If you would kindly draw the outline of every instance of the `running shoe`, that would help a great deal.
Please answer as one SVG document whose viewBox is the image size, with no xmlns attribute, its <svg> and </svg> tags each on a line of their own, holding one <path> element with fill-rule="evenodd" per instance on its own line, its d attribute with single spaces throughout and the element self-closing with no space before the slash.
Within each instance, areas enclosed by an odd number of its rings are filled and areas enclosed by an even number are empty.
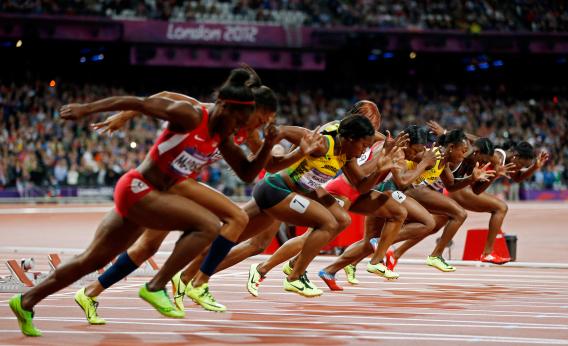
<svg viewBox="0 0 568 346">
<path fill-rule="evenodd" d="M 181 311 L 177 309 L 170 299 L 165 289 L 163 289 L 156 291 L 149 291 L 146 283 L 139 289 L 139 297 L 146 301 L 155 308 L 158 312 L 167 317 L 177 318 L 181 318 L 185 317 L 185 311 Z"/>
<path fill-rule="evenodd" d="M 379 275 L 380 276 L 390 280 L 398 279 L 399 278 L 399 274 L 395 272 L 390 270 L 381 262 L 377 263 L 379 264 L 374 265 L 369 262 L 367 266 L 367 272 Z"/>
<path fill-rule="evenodd" d="M 171 280 L 175 306 L 181 311 L 184 311 L 185 309 L 183 301 L 185 294 L 185 293 L 187 286 L 183 281 L 181 278 L 181 274 L 182 272 L 181 271 L 174 275 Z"/>
<path fill-rule="evenodd" d="M 450 265 L 446 262 L 442 256 L 428 256 L 426 263 L 428 265 L 438 269 L 441 271 L 446 272 L 452 272 L 456 270 L 456 268 Z"/>
<path fill-rule="evenodd" d="M 282 269 L 283 273 L 288 276 L 289 275 L 293 272 L 293 268 L 290 264 L 290 261 L 288 261 L 283 265 Z"/>
<path fill-rule="evenodd" d="M 335 291 L 341 291 L 344 289 L 336 283 L 335 275 L 327 272 L 323 270 L 321 270 L 318 274 L 321 279 L 326 283 L 330 290 Z"/>
<path fill-rule="evenodd" d="M 386 253 L 385 258 L 386 265 L 389 270 L 393 271 L 398 261 L 399 260 L 394 257 L 394 251 L 392 247 L 388 249 Z"/>
<path fill-rule="evenodd" d="M 191 286 L 187 291 L 187 295 L 196 303 L 200 305 L 205 309 L 210 311 L 221 312 L 226 311 L 226 306 L 219 304 L 209 291 L 208 283 L 205 283 L 198 287 Z"/>
<path fill-rule="evenodd" d="M 85 294 L 85 287 L 84 287 L 77 291 L 74 297 L 76 303 L 81 307 L 84 312 L 88 322 L 92 325 L 102 325 L 106 324 L 106 321 L 98 316 L 97 309 L 99 304 L 95 298 L 90 297 Z"/>
<path fill-rule="evenodd" d="M 290 282 L 286 277 L 284 280 L 284 290 L 294 292 L 306 297 L 313 297 L 320 296 L 323 292 L 310 282 L 305 273 L 296 280 Z"/>
<path fill-rule="evenodd" d="M 511 259 L 510 257 L 502 257 L 494 253 L 490 253 L 492 254 L 482 254 L 480 258 L 481 263 L 482 262 L 498 264 L 504 264 L 512 260 Z"/>
<path fill-rule="evenodd" d="M 377 251 L 376 250 L 378 246 L 379 240 L 379 238 L 371 238 L 370 241 L 369 241 L 373 249 L 373 251 Z"/>
<path fill-rule="evenodd" d="M 350 264 L 343 268 L 346 274 L 347 280 L 350 284 L 355 285 L 359 284 L 359 280 L 356 277 L 356 265 Z"/>
<path fill-rule="evenodd" d="M 253 297 L 258 297 L 258 291 L 259 285 L 263 280 L 264 279 L 260 274 L 257 269 L 259 264 L 251 264 L 249 271 L 249 274 L 247 284 L 247 289 L 251 295 L 255 296 Z"/>
<path fill-rule="evenodd" d="M 34 312 L 23 309 L 21 305 L 22 294 L 17 294 L 12 297 L 9 301 L 9 305 L 12 311 L 17 318 L 19 327 L 24 335 L 33 337 L 42 335 L 41 331 L 34 326 L 33 323 Z"/>
</svg>

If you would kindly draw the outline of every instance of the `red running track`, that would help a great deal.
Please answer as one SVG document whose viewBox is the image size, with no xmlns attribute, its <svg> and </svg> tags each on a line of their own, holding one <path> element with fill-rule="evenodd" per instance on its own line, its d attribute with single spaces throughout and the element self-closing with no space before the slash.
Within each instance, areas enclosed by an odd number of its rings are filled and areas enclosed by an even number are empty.
<svg viewBox="0 0 568 346">
<path fill-rule="evenodd" d="M 282 291 L 283 274 L 279 271 L 273 271 L 261 285 L 258 299 L 249 295 L 245 287 L 249 267 L 256 257 L 211 278 L 211 292 L 230 309 L 225 313 L 211 313 L 186 300 L 187 318 L 178 320 L 164 318 L 137 297 L 137 288 L 149 278 L 131 278 L 118 284 L 100 297 L 100 313 L 109 323 L 105 326 L 88 326 L 72 297 L 77 288 L 69 288 L 43 301 L 36 307 L 36 325 L 45 332 L 42 338 L 23 337 L 6 303 L 11 294 L 0 293 L 0 345 L 149 345 L 153 344 L 248 345 L 260 344 L 283 345 L 295 344 L 316 345 L 375 345 L 380 344 L 419 345 L 508 344 L 553 344 L 568 345 L 568 270 L 501 267 L 459 267 L 456 273 L 443 273 L 423 265 L 399 265 L 400 280 L 389 282 L 365 272 L 363 264 L 359 266 L 360 286 L 348 286 L 341 272 L 337 277 L 346 290 L 338 293 L 326 291 L 322 297 L 309 299 Z M 83 215 L 70 210 L 70 214 L 31 214 L 14 218 L 6 214 L 0 215 L 2 237 L 0 259 L 36 256 L 38 270 L 47 270 L 46 255 L 38 255 L 32 247 L 84 247 L 93 234 L 92 224 L 100 220 L 100 214 Z M 509 213 L 508 225 L 521 233 L 520 256 L 536 256 L 535 261 L 555 260 L 564 263 L 567 255 L 565 225 L 561 220 L 567 216 L 564 204 L 552 208 L 528 208 L 524 206 Z M 309 269 L 311 280 L 324 289 L 316 274 L 332 257 L 319 257 Z M 428 243 L 415 250 L 420 253 L 412 258 L 421 258 L 432 245 Z M 16 255 L 6 248 L 28 246 Z M 7 273 L 4 268 L 0 268 L 0 276 Z"/>
</svg>

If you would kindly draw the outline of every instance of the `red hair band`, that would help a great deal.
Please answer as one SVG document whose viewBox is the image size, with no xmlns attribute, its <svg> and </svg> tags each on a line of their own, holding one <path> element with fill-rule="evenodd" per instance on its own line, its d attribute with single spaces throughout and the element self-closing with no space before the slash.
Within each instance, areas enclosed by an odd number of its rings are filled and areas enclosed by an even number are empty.
<svg viewBox="0 0 568 346">
<path fill-rule="evenodd" d="M 242 101 L 230 99 L 221 99 L 219 100 L 223 101 L 228 104 L 249 105 L 255 105 L 255 101 Z"/>
</svg>

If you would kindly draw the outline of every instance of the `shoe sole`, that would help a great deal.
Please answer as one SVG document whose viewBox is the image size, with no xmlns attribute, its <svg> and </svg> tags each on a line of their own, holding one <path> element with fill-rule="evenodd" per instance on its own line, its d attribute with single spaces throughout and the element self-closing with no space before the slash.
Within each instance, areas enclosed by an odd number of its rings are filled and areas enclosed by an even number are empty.
<svg viewBox="0 0 568 346">
<path fill-rule="evenodd" d="M 322 293 L 315 295 L 307 295 L 303 294 L 298 291 L 297 290 L 284 288 L 284 290 L 288 292 L 292 292 L 304 297 L 309 298 L 313 298 L 321 296 L 324 293 Z"/>
<path fill-rule="evenodd" d="M 455 272 L 456 270 L 455 268 L 450 270 L 445 270 L 438 267 L 434 265 L 428 264 L 427 264 L 428 266 L 438 269 L 439 271 L 446 272 Z"/>
<path fill-rule="evenodd" d="M 384 274 L 379 271 L 375 272 L 376 271 L 371 271 L 367 270 L 367 272 L 371 273 L 386 279 L 389 280 L 396 280 L 400 277 L 388 277 L 384 276 Z"/>
<path fill-rule="evenodd" d="M 337 285 L 336 281 L 334 279 L 333 284 L 336 287 L 333 287 L 331 286 L 326 279 L 320 276 L 319 276 L 322 281 L 326 284 L 331 291 L 343 291 L 343 288 Z"/>
</svg>

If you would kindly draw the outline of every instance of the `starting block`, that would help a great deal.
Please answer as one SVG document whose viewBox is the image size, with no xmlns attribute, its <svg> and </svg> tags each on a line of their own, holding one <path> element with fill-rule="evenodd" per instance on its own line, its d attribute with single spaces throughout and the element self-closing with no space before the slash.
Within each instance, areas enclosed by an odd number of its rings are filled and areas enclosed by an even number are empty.
<svg viewBox="0 0 568 346">
<path fill-rule="evenodd" d="M 463 260 L 479 261 L 484 249 L 489 231 L 486 229 L 471 229 L 467 231 L 466 239 L 464 247 Z M 508 249 L 504 233 L 501 230 L 496 237 L 494 245 L 494 253 L 502 257 L 510 257 L 509 249 Z"/>
<path fill-rule="evenodd" d="M 6 261 L 6 265 L 11 275 L 0 279 L 0 292 L 11 293 L 22 293 L 28 290 L 36 284 L 40 282 L 47 277 L 47 274 L 39 272 L 29 272 L 33 267 L 33 258 L 22 259 L 20 264 L 17 260 L 11 259 Z"/>
<path fill-rule="evenodd" d="M 149 259 L 144 262 L 141 266 L 128 276 L 132 276 L 139 277 L 148 276 L 152 277 L 156 274 L 159 269 L 159 267 L 155 261 L 151 256 Z"/>
</svg>

